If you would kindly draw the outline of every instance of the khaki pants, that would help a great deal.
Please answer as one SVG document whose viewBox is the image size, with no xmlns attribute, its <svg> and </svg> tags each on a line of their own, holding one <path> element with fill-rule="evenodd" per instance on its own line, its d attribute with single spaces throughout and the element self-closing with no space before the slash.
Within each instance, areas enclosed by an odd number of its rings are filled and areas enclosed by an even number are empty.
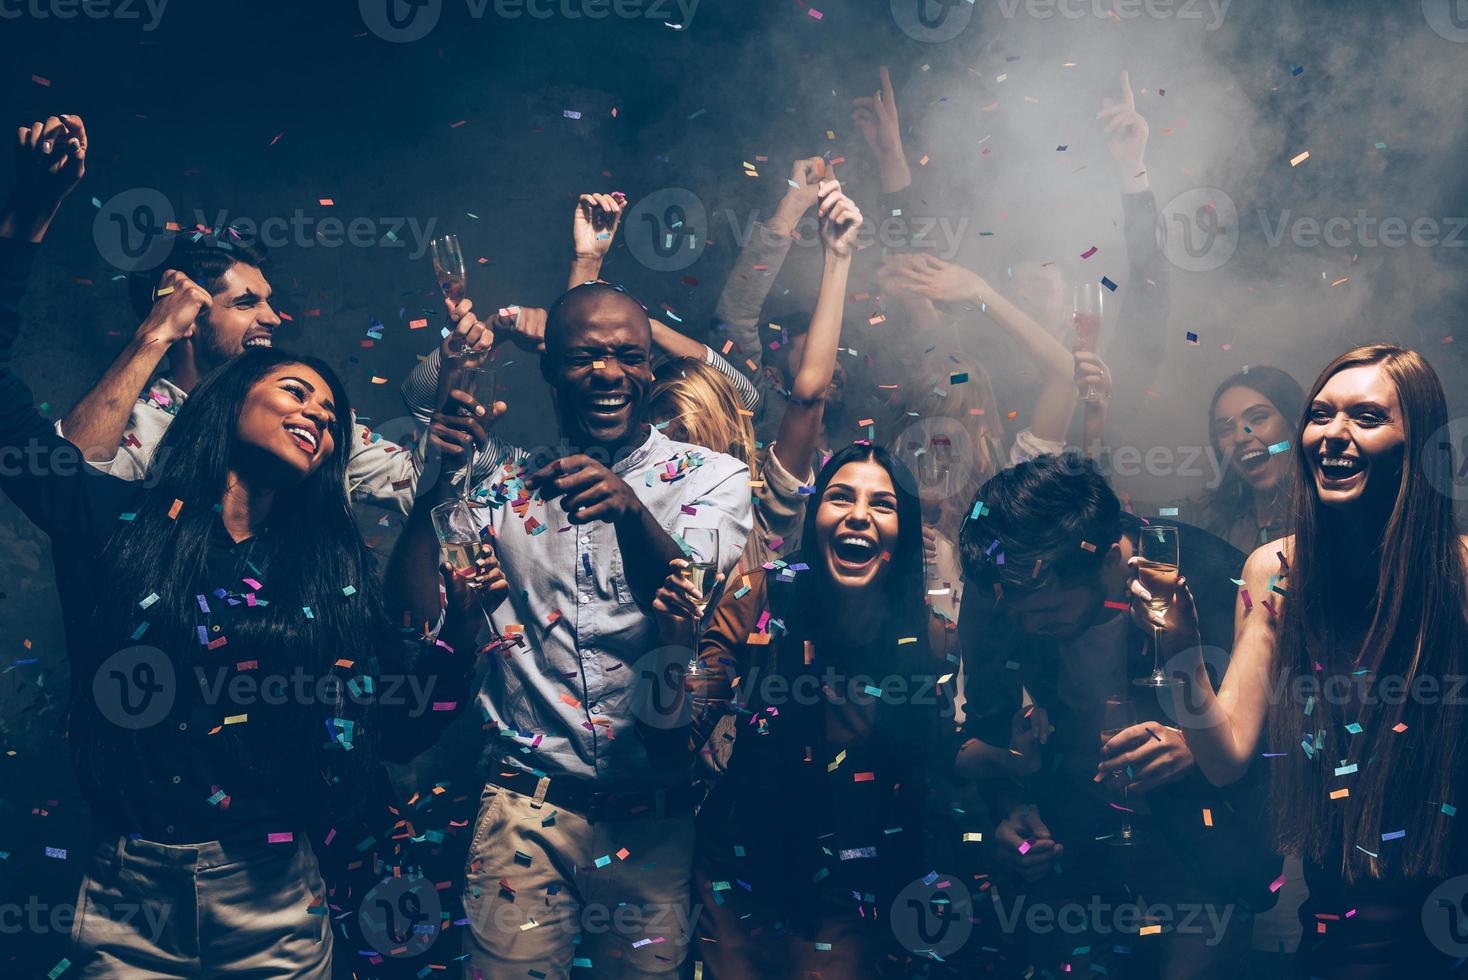
<svg viewBox="0 0 1468 980">
<path fill-rule="evenodd" d="M 103 839 L 80 889 L 71 941 L 77 976 L 91 978 L 231 977 L 246 980 L 285 977 L 330 980 L 332 939 L 328 915 L 308 913 L 308 906 L 324 907 L 325 888 L 308 841 L 298 831 L 295 844 L 233 843 L 170 845 L 123 838 Z"/>
<path fill-rule="evenodd" d="M 465 976 L 471 980 L 524 980 L 532 969 L 550 980 L 569 977 L 573 964 L 597 978 L 675 978 L 687 954 L 691 917 L 689 902 L 695 821 L 692 813 L 593 822 L 547 803 L 536 809 L 530 797 L 487 784 L 469 851 L 464 903 L 468 924 Z"/>
</svg>

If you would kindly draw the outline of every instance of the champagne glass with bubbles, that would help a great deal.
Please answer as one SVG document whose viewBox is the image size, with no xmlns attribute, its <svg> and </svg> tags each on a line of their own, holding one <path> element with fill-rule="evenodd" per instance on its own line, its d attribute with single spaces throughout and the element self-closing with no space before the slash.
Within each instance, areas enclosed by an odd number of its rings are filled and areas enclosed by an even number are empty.
<svg viewBox="0 0 1468 980">
<path fill-rule="evenodd" d="M 687 563 L 682 570 L 683 577 L 689 580 L 702 598 L 694 603 L 696 612 L 693 653 L 688 663 L 685 678 L 685 687 L 697 708 L 709 702 L 712 694 L 725 678 L 721 668 L 705 666 L 699 658 L 702 634 L 712 593 L 716 587 L 719 553 L 719 533 L 717 528 L 690 527 L 683 530 L 681 536 L 688 549 Z"/>
<path fill-rule="evenodd" d="M 1137 566 L 1138 578 L 1151 597 L 1147 602 L 1148 609 L 1158 617 L 1164 617 L 1175 598 L 1179 581 L 1179 543 L 1177 527 L 1164 525 L 1144 525 L 1139 534 L 1140 561 Z M 1162 669 L 1160 661 L 1160 635 L 1163 628 L 1154 621 L 1153 632 L 1154 667 L 1150 676 L 1133 681 L 1137 686 L 1157 689 L 1181 686 L 1181 680 L 1168 677 Z"/>
</svg>

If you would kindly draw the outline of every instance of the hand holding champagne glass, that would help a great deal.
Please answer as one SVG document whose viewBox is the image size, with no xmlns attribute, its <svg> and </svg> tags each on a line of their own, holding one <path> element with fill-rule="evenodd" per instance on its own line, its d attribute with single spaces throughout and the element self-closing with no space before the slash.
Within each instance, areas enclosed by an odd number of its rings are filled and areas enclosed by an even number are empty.
<svg viewBox="0 0 1468 980">
<path fill-rule="evenodd" d="M 1114 737 L 1137 723 L 1137 719 L 1134 702 L 1119 694 L 1108 698 L 1103 706 L 1100 737 L 1102 747 Z M 1108 844 L 1114 846 L 1131 846 L 1137 843 L 1138 836 L 1131 823 L 1127 788 L 1130 780 L 1125 770 L 1113 770 L 1108 774 L 1107 785 L 1111 792 L 1120 796 L 1121 825 L 1117 832 L 1106 839 Z"/>
<path fill-rule="evenodd" d="M 480 564 L 482 541 L 478 522 L 469 504 L 460 497 L 437 505 L 431 510 L 431 519 L 445 558 L 457 574 L 472 576 L 471 588 L 479 589 L 484 583 Z M 481 611 L 491 634 L 499 636 L 491 620 L 489 610 L 484 608 L 481 597 Z"/>
<path fill-rule="evenodd" d="M 1153 631 L 1154 666 L 1151 676 L 1133 681 L 1138 686 L 1152 688 L 1167 688 L 1181 685 L 1181 681 L 1167 676 L 1162 670 L 1160 655 L 1162 624 L 1173 602 L 1180 584 L 1178 527 L 1163 525 L 1144 525 L 1139 532 L 1139 559 L 1134 562 L 1140 584 L 1148 596 L 1144 601 L 1149 612 Z"/>
<path fill-rule="evenodd" d="M 1073 326 L 1075 337 L 1073 350 L 1079 352 L 1098 353 L 1103 321 L 1103 292 L 1100 283 L 1084 283 L 1074 287 Z M 1083 400 L 1089 402 L 1099 401 L 1101 395 L 1094 385 L 1088 384 L 1083 395 Z"/>
</svg>

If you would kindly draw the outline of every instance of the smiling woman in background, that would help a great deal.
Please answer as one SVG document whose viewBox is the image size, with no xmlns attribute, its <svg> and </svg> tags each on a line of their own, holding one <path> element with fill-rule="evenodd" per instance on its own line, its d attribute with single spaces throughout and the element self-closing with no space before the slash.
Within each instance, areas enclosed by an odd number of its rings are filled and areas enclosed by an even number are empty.
<svg viewBox="0 0 1468 980">
<path fill-rule="evenodd" d="M 1216 389 L 1209 411 L 1210 439 L 1223 471 L 1220 483 L 1204 503 L 1198 523 L 1245 553 L 1287 532 L 1295 455 L 1290 444 L 1292 430 L 1301 416 L 1305 396 L 1298 382 L 1286 372 L 1268 366 L 1248 368 L 1225 379 Z"/>
<path fill-rule="evenodd" d="M 1461 819 L 1454 819 L 1468 761 L 1468 717 L 1461 699 L 1447 694 L 1468 669 L 1468 618 L 1465 614 L 1465 538 L 1456 531 L 1452 498 L 1439 489 L 1451 475 L 1451 449 L 1436 435 L 1449 420 L 1443 388 L 1432 367 L 1416 352 L 1386 344 L 1353 348 L 1330 364 L 1311 388 L 1308 411 L 1296 432 L 1293 534 L 1262 546 L 1249 557 L 1237 609 L 1234 654 L 1216 695 L 1193 639 L 1195 626 L 1191 596 L 1184 586 L 1162 620 L 1164 652 L 1189 671 L 1197 719 L 1186 738 L 1199 767 L 1215 786 L 1231 782 L 1267 747 L 1260 744 L 1267 727 L 1276 844 L 1302 859 L 1310 896 L 1299 912 L 1305 933 L 1299 950 L 1302 975 L 1355 978 L 1442 975 L 1461 944 L 1456 917 L 1464 891 L 1455 877 L 1468 870 L 1468 842 Z M 1133 616 L 1150 624 L 1147 592 L 1133 583 Z"/>
</svg>

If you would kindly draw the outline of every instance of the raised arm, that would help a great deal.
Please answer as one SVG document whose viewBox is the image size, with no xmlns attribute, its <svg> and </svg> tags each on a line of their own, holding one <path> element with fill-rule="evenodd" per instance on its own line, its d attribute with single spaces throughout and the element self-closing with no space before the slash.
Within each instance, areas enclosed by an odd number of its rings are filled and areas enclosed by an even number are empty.
<svg viewBox="0 0 1468 980">
<path fill-rule="evenodd" d="M 898 257 L 893 272 L 906 288 L 936 301 L 967 303 L 977 307 L 1012 339 L 1039 369 L 1041 387 L 1032 418 L 1031 430 L 1038 439 L 1064 444 L 1076 401 L 1074 356 L 1036 321 L 1022 311 L 975 273 L 956 264 L 925 255 L 911 254 Z"/>
<path fill-rule="evenodd" d="M 600 278 L 602 265 L 615 237 L 626 201 L 621 192 L 607 193 L 589 193 L 580 195 L 573 215 L 573 258 L 566 289 Z"/>
<path fill-rule="evenodd" d="M 82 448 L 87 460 L 104 466 L 119 458 L 120 444 L 134 405 L 163 358 L 173 344 L 195 334 L 197 321 L 212 302 L 206 290 L 176 270 L 166 270 L 156 289 L 154 306 L 129 343 L 98 382 L 62 419 L 59 431 L 69 441 Z M 116 473 L 122 478 L 141 479 L 143 473 L 136 465 Z"/>
<path fill-rule="evenodd" d="M 1165 332 L 1170 310 L 1170 268 L 1156 239 L 1157 211 L 1145 159 L 1150 129 L 1144 117 L 1137 111 L 1128 71 L 1120 72 L 1119 99 L 1104 98 L 1099 118 L 1104 124 L 1106 145 L 1113 159 L 1122 192 L 1123 230 L 1128 262 L 1128 282 L 1125 288 L 1121 310 L 1105 346 L 1109 361 L 1116 370 L 1117 393 L 1125 398 L 1124 411 L 1136 412 L 1153 381 L 1160 359 L 1157 353 L 1166 349 Z"/>
<path fill-rule="evenodd" d="M 1197 645 L 1196 614 L 1190 594 L 1182 587 L 1167 614 L 1161 634 L 1164 656 L 1178 659 L 1186 666 L 1185 686 L 1172 689 L 1177 702 L 1177 717 L 1190 719 L 1184 735 L 1200 772 L 1216 787 L 1242 779 L 1257 754 L 1270 707 L 1272 680 L 1275 675 L 1279 620 L 1286 597 L 1270 588 L 1281 569 L 1279 555 L 1290 551 L 1292 539 L 1279 539 L 1254 550 L 1242 571 L 1245 585 L 1236 603 L 1234 645 L 1227 671 L 1216 693 Z M 1132 581 L 1132 617 L 1149 630 L 1153 622 L 1146 606 L 1147 592 L 1140 581 Z"/>
<path fill-rule="evenodd" d="M 84 176 L 88 137 L 80 116 L 65 114 L 18 128 L 14 156 L 17 183 L 0 214 L 0 238 L 39 244 L 43 239 L 62 201 Z"/>
<path fill-rule="evenodd" d="M 820 157 L 810 157 L 793 162 L 785 191 L 770 220 L 753 225 L 720 295 L 715 312 L 716 322 L 758 370 L 763 350 L 758 333 L 763 306 L 785 260 L 803 215 L 817 202 L 819 181 L 826 175 L 826 162 Z"/>
<path fill-rule="evenodd" d="M 127 485 L 84 470 L 77 448 L 62 440 L 39 414 L 30 388 L 12 370 L 14 347 L 21 327 L 20 306 L 41 236 L 74 181 L 44 181 L 25 173 L 27 167 L 46 175 L 79 173 L 79 159 L 73 170 L 66 161 L 75 159 L 81 143 L 79 138 L 33 142 L 33 128 L 20 130 L 20 140 L 25 152 L 18 154 L 22 185 L 52 197 L 31 197 L 19 211 L 15 206 L 19 191 L 0 214 L 0 487 L 33 523 L 53 538 L 62 537 L 81 546 L 96 546 L 115 527 L 119 510 L 112 505 L 126 496 Z M 32 220 L 35 215 L 44 215 L 44 222 Z M 22 215 L 26 207 L 33 218 Z"/>
<path fill-rule="evenodd" d="M 862 217 L 856 205 L 842 193 L 839 182 L 833 179 L 819 184 L 819 206 L 820 234 L 825 254 L 822 280 L 800 364 L 795 370 L 789 398 L 773 453 L 786 471 L 797 476 L 809 472 L 810 463 L 820 437 L 826 393 L 834 374 L 851 259 Z"/>
<path fill-rule="evenodd" d="M 853 118 L 877 161 L 884 193 L 890 194 L 904 189 L 913 182 L 903 146 L 896 101 L 887 67 L 883 65 L 880 69 L 880 89 L 872 96 L 853 99 Z"/>
<path fill-rule="evenodd" d="M 735 387 L 743 407 L 751 411 L 759 402 L 758 392 L 743 373 L 734 368 L 720 355 L 706 345 L 688 337 L 654 317 L 649 317 L 654 347 L 673 357 L 700 360 L 724 374 Z"/>
</svg>

